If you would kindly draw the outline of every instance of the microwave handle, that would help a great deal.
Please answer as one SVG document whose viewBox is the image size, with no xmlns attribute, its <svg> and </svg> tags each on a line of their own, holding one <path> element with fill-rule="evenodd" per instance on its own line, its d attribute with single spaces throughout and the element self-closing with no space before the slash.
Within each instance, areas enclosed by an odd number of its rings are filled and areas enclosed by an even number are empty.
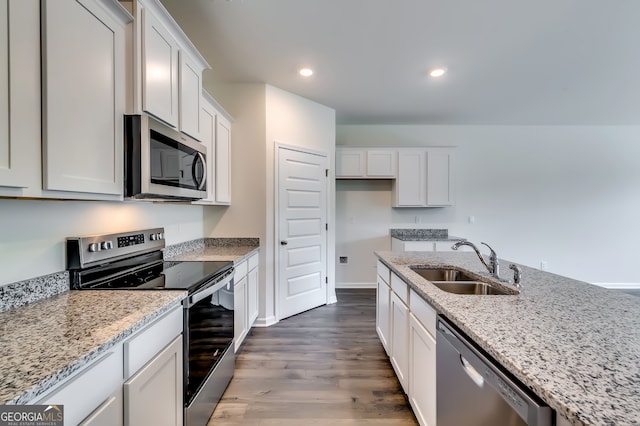
<svg viewBox="0 0 640 426">
<path fill-rule="evenodd" d="M 192 177 L 195 184 L 198 190 L 204 190 L 205 188 L 207 175 L 206 164 L 205 159 L 202 153 L 196 152 L 196 157 L 192 165 Z M 203 171 L 202 179 L 199 182 L 196 172 L 197 162 L 201 162 Z"/>
</svg>

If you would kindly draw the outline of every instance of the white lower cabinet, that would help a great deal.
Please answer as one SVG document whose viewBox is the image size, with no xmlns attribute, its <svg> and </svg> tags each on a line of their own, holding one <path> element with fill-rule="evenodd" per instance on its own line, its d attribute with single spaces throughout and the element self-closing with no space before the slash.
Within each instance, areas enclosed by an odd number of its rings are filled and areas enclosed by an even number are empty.
<svg viewBox="0 0 640 426">
<path fill-rule="evenodd" d="M 409 383 L 408 379 L 409 353 L 408 355 L 409 343 L 409 309 L 406 302 L 408 291 L 405 283 L 400 280 L 396 275 L 392 273 L 391 278 L 393 291 L 390 298 L 391 326 L 390 324 L 391 336 L 390 340 L 391 346 L 390 355 L 390 361 L 403 388 L 407 392 Z M 398 287 L 404 287 L 397 291 Z"/>
<path fill-rule="evenodd" d="M 409 389 L 408 396 L 415 415 L 420 425 L 434 426 L 436 423 L 436 340 L 415 317 L 412 312 L 409 316 Z"/>
<path fill-rule="evenodd" d="M 437 313 L 426 301 L 383 264 L 378 261 L 378 276 L 376 318 L 376 329 L 400 383 L 406 394 L 419 424 L 423 426 L 436 426 L 436 325 Z M 382 276 L 390 276 L 391 286 L 387 285 Z"/>
<path fill-rule="evenodd" d="M 384 281 L 382 277 L 378 276 L 377 279 L 377 298 L 376 321 L 376 330 L 382 344 L 388 356 L 390 352 L 390 294 L 391 294 L 389 285 Z"/>
<path fill-rule="evenodd" d="M 237 352 L 249 331 L 247 319 L 246 299 L 247 295 L 247 278 L 246 275 L 234 282 L 234 341 L 235 339 L 234 347 L 234 351 Z"/>
<path fill-rule="evenodd" d="M 124 342 L 116 345 L 101 357 L 67 379 L 30 404 L 64 405 L 64 423 L 69 425 L 114 426 L 128 425 L 133 426 L 160 425 L 179 426 L 183 425 L 183 347 L 182 342 L 183 310 L 180 305 L 136 333 Z"/>
<path fill-rule="evenodd" d="M 125 425 L 182 425 L 183 415 L 183 394 L 182 371 L 183 367 L 182 342 L 182 336 L 180 335 L 124 384 L 124 419 Z"/>
<path fill-rule="evenodd" d="M 250 330 L 258 316 L 259 267 L 259 254 L 255 253 L 247 259 L 235 265 L 234 286 L 234 352 L 237 352 Z"/>
</svg>

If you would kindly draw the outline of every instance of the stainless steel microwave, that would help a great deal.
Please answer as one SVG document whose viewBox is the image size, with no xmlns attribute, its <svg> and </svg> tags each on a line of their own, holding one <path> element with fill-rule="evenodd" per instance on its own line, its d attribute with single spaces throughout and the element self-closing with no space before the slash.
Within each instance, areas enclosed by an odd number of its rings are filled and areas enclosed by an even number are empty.
<svg viewBox="0 0 640 426">
<path fill-rule="evenodd" d="M 125 150 L 125 189 L 125 198 L 149 200 L 194 200 L 206 198 L 206 146 L 147 115 L 124 115 L 125 138 L 124 142 Z"/>
</svg>

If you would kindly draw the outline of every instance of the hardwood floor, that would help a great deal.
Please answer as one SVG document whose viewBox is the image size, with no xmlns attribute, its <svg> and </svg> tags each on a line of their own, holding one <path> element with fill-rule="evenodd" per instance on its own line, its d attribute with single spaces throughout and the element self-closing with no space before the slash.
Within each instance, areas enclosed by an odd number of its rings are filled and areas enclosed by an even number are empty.
<svg viewBox="0 0 640 426">
<path fill-rule="evenodd" d="M 354 290 L 338 289 L 338 303 L 314 309 L 284 320 L 269 328 L 254 328 L 237 355 L 235 375 L 208 423 L 209 426 L 242 425 L 277 425 L 281 426 L 334 425 L 418 425 L 375 332 L 375 290 Z"/>
</svg>

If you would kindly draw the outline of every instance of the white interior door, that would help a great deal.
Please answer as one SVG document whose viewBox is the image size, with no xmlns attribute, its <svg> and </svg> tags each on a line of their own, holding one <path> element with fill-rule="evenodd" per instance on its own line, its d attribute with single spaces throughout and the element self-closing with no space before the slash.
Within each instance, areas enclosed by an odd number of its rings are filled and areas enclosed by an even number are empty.
<svg viewBox="0 0 640 426">
<path fill-rule="evenodd" d="M 279 147 L 278 152 L 278 244 L 279 249 L 278 282 L 278 304 L 279 320 L 327 303 L 326 264 L 327 189 L 326 184 L 326 157 L 320 155 Z"/>
</svg>

